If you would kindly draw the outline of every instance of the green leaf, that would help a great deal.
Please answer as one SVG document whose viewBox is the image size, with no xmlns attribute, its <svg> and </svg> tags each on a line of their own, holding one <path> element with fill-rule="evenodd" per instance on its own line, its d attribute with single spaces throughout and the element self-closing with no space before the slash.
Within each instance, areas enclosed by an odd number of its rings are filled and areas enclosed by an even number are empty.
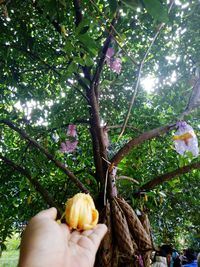
<svg viewBox="0 0 200 267">
<path fill-rule="evenodd" d="M 69 54 L 76 49 L 73 45 L 71 41 L 72 40 L 68 41 L 67 41 L 64 46 L 63 49 L 67 54 Z"/>
<path fill-rule="evenodd" d="M 71 62 L 68 67 L 67 71 L 69 72 L 67 73 L 72 73 L 77 71 L 77 66 L 75 62 Z"/>
<path fill-rule="evenodd" d="M 76 29 L 76 34 L 79 35 L 86 33 L 89 29 L 90 21 L 86 18 L 82 20 L 79 24 Z"/>
<path fill-rule="evenodd" d="M 84 66 L 85 66 L 85 62 L 83 58 L 79 57 L 74 57 L 74 62 L 76 62 L 81 65 Z"/>
<path fill-rule="evenodd" d="M 168 19 L 167 7 L 163 6 L 159 0 L 143 0 L 145 7 L 148 13 L 155 19 L 161 22 L 168 22 L 169 18 Z"/>
<path fill-rule="evenodd" d="M 85 48 L 91 52 L 92 52 L 93 55 L 96 55 L 97 49 L 97 45 L 93 39 L 86 33 L 85 34 L 79 35 L 78 38 L 81 43 L 84 44 Z"/>
<path fill-rule="evenodd" d="M 88 66 L 92 66 L 94 63 L 95 62 L 91 59 L 93 58 L 87 57 L 85 59 L 85 65 Z"/>
</svg>

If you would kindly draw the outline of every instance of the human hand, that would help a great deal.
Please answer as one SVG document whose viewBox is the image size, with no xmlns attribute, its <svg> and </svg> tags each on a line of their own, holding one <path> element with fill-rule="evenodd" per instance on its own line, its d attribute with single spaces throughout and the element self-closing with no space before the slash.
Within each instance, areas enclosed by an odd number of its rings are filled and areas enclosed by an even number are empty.
<svg viewBox="0 0 200 267">
<path fill-rule="evenodd" d="M 42 211 L 32 218 L 25 230 L 21 243 L 20 254 L 19 267 L 92 267 L 94 264 L 96 253 L 102 239 L 107 231 L 107 227 L 103 224 L 98 224 L 94 229 L 81 232 L 75 231 L 70 231 L 69 227 L 65 224 L 58 224 L 55 220 L 57 215 L 57 211 L 54 207 L 49 209 Z"/>
</svg>

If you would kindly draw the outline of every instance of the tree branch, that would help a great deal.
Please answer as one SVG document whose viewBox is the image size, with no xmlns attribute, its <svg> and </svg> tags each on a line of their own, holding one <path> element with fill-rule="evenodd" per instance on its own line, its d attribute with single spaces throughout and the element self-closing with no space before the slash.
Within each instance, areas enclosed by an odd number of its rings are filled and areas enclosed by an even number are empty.
<svg viewBox="0 0 200 267">
<path fill-rule="evenodd" d="M 94 75 L 92 81 L 92 86 L 96 87 L 94 88 L 98 87 L 99 83 L 100 76 L 102 71 L 106 55 L 106 53 L 108 49 L 112 39 L 113 32 L 113 28 L 117 21 L 119 16 L 119 13 L 117 13 L 115 17 L 113 19 L 111 23 L 111 26 L 109 30 L 109 33 L 106 39 L 102 48 L 101 55 L 101 56 Z M 96 91 L 95 93 L 98 98 L 98 94 Z"/>
<path fill-rule="evenodd" d="M 124 44 L 124 41 L 122 37 L 120 35 L 116 29 L 112 24 L 112 21 L 110 24 L 108 17 L 101 11 L 99 9 L 95 2 L 93 0 L 89 0 L 91 3 L 93 5 L 100 15 L 101 16 L 95 16 L 92 14 L 90 14 L 91 16 L 93 15 L 93 18 L 99 21 L 99 25 L 102 26 L 103 24 L 102 19 L 103 17 L 104 21 L 106 24 L 109 23 L 111 28 L 113 32 L 112 37 L 121 49 L 128 57 L 132 62 L 133 64 L 137 66 L 138 64 L 129 51 L 128 53 L 127 50 L 130 50 L 130 46 L 129 48 L 125 42 Z M 105 30 L 109 33 L 111 31 L 106 28 Z M 115 36 L 115 34 L 118 37 L 117 39 Z M 122 42 L 123 44 L 123 45 L 121 44 Z"/>
<path fill-rule="evenodd" d="M 84 193 L 89 193 L 88 189 L 84 186 L 74 174 L 66 168 L 64 164 L 54 158 L 54 156 L 48 152 L 48 150 L 43 147 L 33 139 L 30 137 L 22 130 L 17 127 L 11 122 L 7 120 L 0 120 L 0 123 L 6 124 L 8 126 L 12 129 L 17 132 L 25 139 L 29 141 L 31 145 L 39 149 L 42 153 L 46 155 L 46 157 L 50 160 L 60 169 L 77 185 L 77 187 L 81 189 L 81 191 L 86 192 Z"/>
<path fill-rule="evenodd" d="M 138 91 L 141 75 L 145 61 L 149 53 L 157 38 L 165 24 L 163 23 L 161 23 L 152 40 L 143 57 L 139 65 L 137 78 L 135 87 L 131 100 L 127 114 L 124 121 L 123 126 L 118 138 L 119 139 L 121 138 L 126 128 L 126 126 L 128 122 L 135 99 Z M 170 12 L 172 7 L 174 3 L 174 1 L 171 1 L 168 11 L 168 13 Z"/>
<path fill-rule="evenodd" d="M 163 182 L 168 181 L 172 179 L 177 176 L 188 173 L 189 172 L 195 169 L 199 169 L 200 167 L 200 162 L 195 162 L 195 163 L 182 167 L 176 170 L 159 176 L 153 179 L 145 184 L 139 188 L 139 192 L 144 191 L 148 191 L 152 189 L 158 185 L 162 184 Z"/>
<path fill-rule="evenodd" d="M 93 149 L 94 161 L 96 169 L 96 177 L 98 181 L 101 181 L 101 185 L 105 184 L 104 183 L 105 175 L 106 171 L 107 163 L 103 161 L 102 157 L 107 158 L 107 154 L 106 149 L 103 138 L 102 129 L 101 125 L 100 127 L 100 122 L 99 107 L 95 94 L 94 90 L 88 88 L 87 92 L 87 96 L 90 101 L 89 111 L 90 115 L 90 130 L 92 138 Z"/>
<path fill-rule="evenodd" d="M 75 19 L 76 17 L 75 25 L 78 26 L 81 21 L 82 21 L 83 17 L 81 12 L 80 1 L 81 0 L 73 0 L 73 2 L 75 10 Z"/>
<path fill-rule="evenodd" d="M 121 123 L 120 125 L 108 125 L 105 127 L 109 130 L 114 129 L 118 129 L 122 127 Z M 137 132 L 140 133 L 142 132 L 137 128 L 133 126 L 129 125 L 127 125 L 126 128 L 132 129 L 132 130 Z"/>
<path fill-rule="evenodd" d="M 94 161 L 96 169 L 96 179 L 101 182 L 102 189 L 104 187 L 104 183 L 106 175 L 106 171 L 108 167 L 107 162 L 103 160 L 103 158 L 107 159 L 107 154 L 106 147 L 103 135 L 103 130 L 100 124 L 99 104 L 98 101 L 98 91 L 100 76 L 103 69 L 103 65 L 104 63 L 107 50 L 111 41 L 111 37 L 112 29 L 111 27 L 110 30 L 109 34 L 104 43 L 102 50 L 100 54 L 101 54 L 95 73 L 92 80 L 90 88 L 86 89 L 88 100 L 89 98 L 90 104 L 89 108 L 90 116 L 90 130 L 92 138 L 93 149 Z M 111 24 L 115 24 L 117 20 L 118 16 L 118 13 L 113 20 Z"/>
<path fill-rule="evenodd" d="M 139 136 L 138 137 L 131 140 L 123 147 L 121 148 L 113 158 L 110 163 L 114 163 L 116 167 L 122 159 L 130 152 L 132 148 L 142 143 L 147 140 L 157 137 L 163 134 L 168 132 L 170 130 L 175 129 L 176 125 L 177 124 L 173 124 L 162 127 L 156 128 L 147 132 L 144 133 Z"/>
<path fill-rule="evenodd" d="M 10 166 L 15 170 L 20 173 L 28 179 L 29 181 L 33 186 L 38 193 L 42 196 L 46 203 L 50 205 L 52 207 L 56 207 L 58 211 L 60 217 L 62 213 L 61 209 L 56 203 L 53 199 L 49 192 L 41 185 L 37 179 L 33 178 L 32 177 L 29 171 L 23 168 L 15 163 L 9 159 L 0 154 L 0 160 L 1 158 L 4 162 L 5 163 Z"/>
</svg>

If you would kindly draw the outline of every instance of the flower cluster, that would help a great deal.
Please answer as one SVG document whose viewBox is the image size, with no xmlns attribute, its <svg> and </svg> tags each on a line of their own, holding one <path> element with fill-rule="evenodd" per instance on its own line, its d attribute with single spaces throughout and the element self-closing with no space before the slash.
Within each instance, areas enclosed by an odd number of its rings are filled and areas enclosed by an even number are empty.
<svg viewBox="0 0 200 267">
<path fill-rule="evenodd" d="M 111 69 L 118 74 L 120 74 L 122 66 L 121 63 L 121 59 L 119 58 L 115 58 L 113 57 L 115 52 L 114 50 L 115 49 L 111 47 L 107 49 L 106 57 L 105 60 L 108 66 L 110 66 Z"/>
<path fill-rule="evenodd" d="M 76 125 L 71 124 L 68 126 L 67 133 L 67 137 L 66 141 L 61 143 L 61 146 L 60 151 L 64 153 L 72 153 L 76 148 L 78 144 L 76 128 Z"/>
</svg>

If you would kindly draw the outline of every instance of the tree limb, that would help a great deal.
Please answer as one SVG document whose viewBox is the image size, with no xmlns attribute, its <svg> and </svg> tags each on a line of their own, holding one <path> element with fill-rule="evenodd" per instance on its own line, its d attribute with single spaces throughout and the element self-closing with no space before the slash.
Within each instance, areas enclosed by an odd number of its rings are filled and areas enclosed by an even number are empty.
<svg viewBox="0 0 200 267">
<path fill-rule="evenodd" d="M 121 128 L 122 127 L 121 123 L 120 125 L 107 125 L 106 127 L 108 130 Z M 129 125 L 127 125 L 126 128 L 132 129 L 132 130 L 137 132 L 140 133 L 142 132 L 137 128 L 133 126 Z"/>
<path fill-rule="evenodd" d="M 101 182 L 102 189 L 104 187 L 105 177 L 106 177 L 106 173 L 108 166 L 107 162 L 103 160 L 103 158 L 107 159 L 107 154 L 104 136 L 103 135 L 103 130 L 100 124 L 100 118 L 99 109 L 98 96 L 99 82 L 101 73 L 103 69 L 103 65 L 105 60 L 107 50 L 111 41 L 111 37 L 112 29 L 110 26 L 110 30 L 108 36 L 105 41 L 101 51 L 99 54 L 101 55 L 98 63 L 97 66 L 96 70 L 92 79 L 90 88 L 86 90 L 88 99 L 90 100 L 89 113 L 90 111 L 90 130 L 92 138 L 93 150 L 94 159 L 96 170 L 96 176 L 97 180 Z M 116 22 L 118 17 L 118 13 L 117 13 L 112 21 L 113 26 Z"/>
<path fill-rule="evenodd" d="M 200 167 L 200 162 L 195 162 L 195 163 L 182 167 L 174 171 L 167 173 L 166 173 L 155 178 L 145 184 L 139 188 L 139 192 L 144 191 L 148 191 L 152 189 L 158 185 L 162 184 L 163 182 L 168 181 L 172 179 L 177 176 L 188 173 L 189 172 L 195 169 L 199 169 Z"/>
<path fill-rule="evenodd" d="M 152 40 L 143 57 L 139 65 L 137 78 L 135 87 L 131 100 L 127 114 L 124 121 L 122 129 L 119 135 L 118 140 L 121 138 L 126 128 L 126 126 L 128 122 L 131 112 L 133 105 L 135 101 L 136 95 L 138 91 L 141 75 L 145 61 L 149 53 L 157 38 L 165 24 L 163 23 L 161 23 L 156 32 Z M 174 1 L 171 1 L 168 11 L 168 13 L 170 12 L 172 7 L 174 3 Z"/>
<path fill-rule="evenodd" d="M 94 87 L 98 87 L 99 83 L 100 76 L 102 71 L 106 55 L 106 53 L 108 49 L 112 39 L 113 32 L 113 28 L 117 21 L 119 16 L 118 12 L 115 17 L 113 19 L 111 23 L 111 27 L 110 27 L 108 35 L 106 39 L 102 48 L 101 55 L 101 56 L 98 63 L 95 73 L 92 80 L 92 84 Z M 98 95 L 97 91 L 96 93 L 96 97 Z"/>
<path fill-rule="evenodd" d="M 29 181 L 33 186 L 38 193 L 40 193 L 40 194 L 47 204 L 51 206 L 52 207 L 56 207 L 58 211 L 59 214 L 57 215 L 61 216 L 62 212 L 61 209 L 53 199 L 49 192 L 40 184 L 38 180 L 32 177 L 29 171 L 23 168 L 19 165 L 18 165 L 9 159 L 0 154 L 0 160 L 1 158 L 4 162 L 5 163 L 12 167 L 13 169 L 20 173 L 28 179 Z"/>
<path fill-rule="evenodd" d="M 81 11 L 80 0 L 73 0 L 73 2 L 75 10 L 75 17 L 76 19 L 75 24 L 77 27 L 82 20 L 83 18 Z"/>
<path fill-rule="evenodd" d="M 7 120 L 0 120 L 0 123 L 6 124 L 8 126 L 12 129 L 17 132 L 25 139 L 29 141 L 31 145 L 39 149 L 42 153 L 46 155 L 46 157 L 50 160 L 60 169 L 77 185 L 77 187 L 81 189 L 81 191 L 86 192 L 84 193 L 89 193 L 88 189 L 85 187 L 73 173 L 67 169 L 63 163 L 55 159 L 53 155 L 48 152 L 48 150 L 43 147 L 33 139 L 26 134 L 22 129 L 20 129 L 17 127 L 11 122 Z"/>
<path fill-rule="evenodd" d="M 100 125 L 100 120 L 99 107 L 94 90 L 88 88 L 87 92 L 87 96 L 90 101 L 89 109 L 90 117 L 90 131 L 92 138 L 93 149 L 94 161 L 96 169 L 96 177 L 98 181 L 101 181 L 101 185 L 104 184 L 105 175 L 106 171 L 107 163 L 103 161 L 102 157 L 107 158 L 107 154 L 106 149 L 103 138 L 102 128 Z"/>
<path fill-rule="evenodd" d="M 176 125 L 177 124 L 172 124 L 162 127 L 156 128 L 147 132 L 146 132 L 135 138 L 131 140 L 123 147 L 118 151 L 116 155 L 112 158 L 111 163 L 114 163 L 116 167 L 122 159 L 130 152 L 132 148 L 142 143 L 147 140 L 157 137 L 163 134 L 168 132 L 170 130 L 175 129 Z"/>
<path fill-rule="evenodd" d="M 89 0 L 91 3 L 93 5 L 100 15 L 101 16 L 93 16 L 93 17 L 99 21 L 99 25 L 101 26 L 104 24 L 101 22 L 103 17 L 105 23 L 109 23 L 111 28 L 112 28 L 113 33 L 112 34 L 111 33 L 112 37 L 121 49 L 128 57 L 132 62 L 133 64 L 137 66 L 138 64 L 134 58 L 132 56 L 130 52 L 127 52 L 127 50 L 130 50 L 126 43 L 125 44 L 123 39 L 118 32 L 112 23 L 112 21 L 110 24 L 108 17 L 101 11 L 99 9 L 95 2 L 93 0 Z M 105 31 L 109 33 L 111 31 L 106 28 Z M 114 36 L 116 35 L 118 38 L 118 39 Z M 123 45 L 121 44 L 120 43 L 120 42 L 124 44 Z M 92 16 L 92 14 L 90 15 Z"/>
</svg>

